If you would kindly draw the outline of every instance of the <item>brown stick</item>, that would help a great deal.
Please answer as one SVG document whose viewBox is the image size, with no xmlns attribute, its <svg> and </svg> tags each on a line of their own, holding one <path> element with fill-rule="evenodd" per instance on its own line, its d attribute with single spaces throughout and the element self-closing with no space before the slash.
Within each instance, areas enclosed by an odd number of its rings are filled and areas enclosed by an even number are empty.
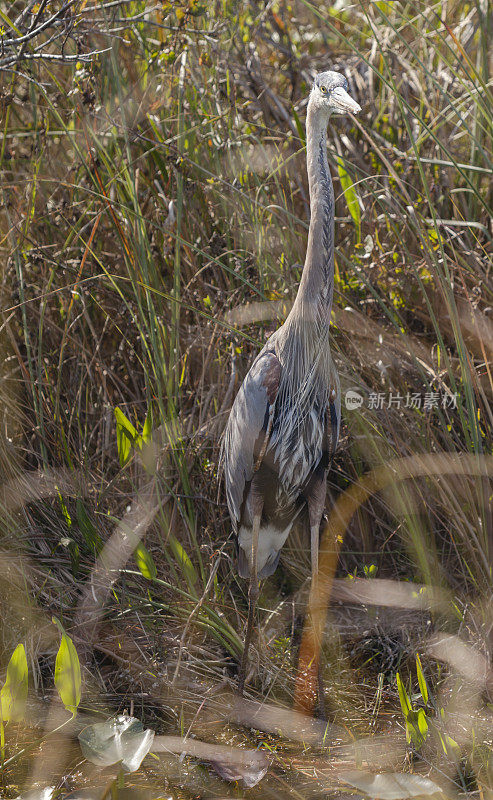
<svg viewBox="0 0 493 800">
<path fill-rule="evenodd" d="M 323 532 L 320 549 L 318 578 L 310 593 L 309 611 L 306 617 L 299 654 L 299 661 L 295 687 L 294 708 L 307 714 L 313 714 L 317 693 L 317 681 L 320 659 L 320 650 L 326 616 L 341 544 L 350 521 L 357 509 L 373 495 L 392 483 L 421 476 L 438 476 L 453 475 L 476 476 L 486 479 L 493 475 L 493 457 L 445 453 L 416 455 L 396 460 L 387 465 L 375 468 L 353 485 L 337 499 Z"/>
</svg>

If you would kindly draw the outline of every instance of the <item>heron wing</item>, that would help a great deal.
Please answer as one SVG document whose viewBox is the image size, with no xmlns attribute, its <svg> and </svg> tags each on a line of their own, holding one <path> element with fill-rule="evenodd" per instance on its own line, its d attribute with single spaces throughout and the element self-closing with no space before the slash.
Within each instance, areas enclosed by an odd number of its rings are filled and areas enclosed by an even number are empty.
<svg viewBox="0 0 493 800">
<path fill-rule="evenodd" d="M 272 418 L 281 374 L 281 365 L 274 352 L 269 351 L 260 354 L 247 374 L 238 392 L 230 413 L 222 444 L 221 460 L 224 473 L 228 508 L 234 524 L 239 523 L 246 485 L 252 480 L 258 460 L 262 458 L 265 451 L 266 441 L 270 435 L 269 422 Z"/>
</svg>

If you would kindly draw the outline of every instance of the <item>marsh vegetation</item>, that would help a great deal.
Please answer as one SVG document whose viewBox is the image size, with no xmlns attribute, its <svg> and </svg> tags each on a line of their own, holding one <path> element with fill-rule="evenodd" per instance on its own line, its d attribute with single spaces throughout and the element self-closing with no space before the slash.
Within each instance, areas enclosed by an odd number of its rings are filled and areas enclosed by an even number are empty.
<svg viewBox="0 0 493 800">
<path fill-rule="evenodd" d="M 1 6 L 1 347 L 1 605 L 1 795 L 7 799 L 32 789 L 89 797 L 321 797 L 353 792 L 390 800 L 436 792 L 493 798 L 492 412 L 491 147 L 491 10 L 487 3 L 341 2 L 161 2 L 32 0 Z M 328 145 L 336 198 L 336 277 L 332 343 L 342 386 L 344 423 L 327 495 L 328 521 L 320 554 L 327 578 L 321 604 L 324 633 L 322 653 L 329 725 L 292 711 L 300 648 L 310 649 L 310 628 L 303 628 L 310 569 L 309 542 L 301 529 L 292 532 L 275 575 L 263 584 L 245 703 L 236 702 L 234 690 L 247 610 L 244 582 L 236 576 L 234 544 L 217 468 L 220 438 L 238 384 L 266 338 L 283 320 L 296 293 L 305 251 L 309 212 L 304 145 L 304 114 L 313 72 L 329 67 L 344 73 L 362 114 L 330 122 Z M 124 779 L 118 767 L 98 767 L 82 758 L 76 736 L 83 727 L 127 711 L 162 737 L 181 737 Z M 269 767 L 263 779 L 256 759 L 231 767 L 232 754 L 259 748 Z M 206 754 L 195 741 L 234 748 L 222 761 Z M 401 773 L 380 785 L 372 775 Z"/>
</svg>

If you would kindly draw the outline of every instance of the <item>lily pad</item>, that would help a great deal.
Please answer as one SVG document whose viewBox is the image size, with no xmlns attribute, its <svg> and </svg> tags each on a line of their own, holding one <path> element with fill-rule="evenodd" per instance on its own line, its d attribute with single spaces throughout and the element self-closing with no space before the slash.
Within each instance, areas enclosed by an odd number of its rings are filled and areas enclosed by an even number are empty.
<svg viewBox="0 0 493 800">
<path fill-rule="evenodd" d="M 442 794 L 441 788 L 429 779 L 415 774 L 397 773 L 389 773 L 373 774 L 357 770 L 338 772 L 338 777 L 343 781 L 366 793 L 371 797 L 380 800 L 407 800 L 428 795 Z"/>
<path fill-rule="evenodd" d="M 150 729 L 145 729 L 140 721 L 135 718 L 124 715 L 120 715 L 105 722 L 96 724 L 86 727 L 79 735 L 79 741 L 83 755 L 91 762 L 101 767 L 107 767 L 120 762 L 122 767 L 126 772 L 133 772 L 139 768 L 141 763 L 150 750 L 154 739 L 154 731 Z"/>
</svg>

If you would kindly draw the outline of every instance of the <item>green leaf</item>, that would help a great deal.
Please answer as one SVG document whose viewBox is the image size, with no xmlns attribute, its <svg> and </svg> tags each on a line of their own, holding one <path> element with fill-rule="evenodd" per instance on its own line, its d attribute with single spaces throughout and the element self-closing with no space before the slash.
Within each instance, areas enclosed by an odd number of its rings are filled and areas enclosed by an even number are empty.
<svg viewBox="0 0 493 800">
<path fill-rule="evenodd" d="M 22 32 L 21 31 L 10 19 L 1 9 L 0 12 L 0 17 L 6 24 L 8 26 L 18 35 L 16 36 L 22 36 Z"/>
<path fill-rule="evenodd" d="M 144 545 L 140 542 L 135 549 L 134 554 L 137 566 L 144 578 L 150 580 L 154 580 L 157 576 L 157 570 L 151 554 Z"/>
<path fill-rule="evenodd" d="M 169 535 L 169 543 L 176 559 L 183 571 L 188 587 L 192 590 L 194 590 L 198 579 L 197 573 L 188 555 L 178 540 L 173 535 Z"/>
<path fill-rule="evenodd" d="M 418 681 L 420 689 L 421 695 L 425 704 L 429 703 L 428 702 L 428 692 L 427 685 L 422 668 L 420 658 L 418 653 L 416 656 L 416 665 Z"/>
<path fill-rule="evenodd" d="M 153 406 L 149 405 L 144 424 L 142 432 L 142 439 L 145 444 L 149 443 L 151 439 L 152 431 L 152 426 L 153 422 L 152 417 L 152 407 Z"/>
<path fill-rule="evenodd" d="M 440 732 L 438 732 L 439 737 L 445 754 L 449 757 L 457 758 L 460 753 L 460 748 L 457 742 L 451 738 L 448 734 L 443 734 Z"/>
<path fill-rule="evenodd" d="M 357 194 L 350 176 L 345 168 L 343 160 L 339 157 L 337 157 L 337 163 L 339 176 L 349 212 L 355 223 L 357 228 L 358 241 L 360 240 L 361 220 L 361 211 Z"/>
<path fill-rule="evenodd" d="M 428 725 L 425 713 L 423 709 L 416 710 L 412 709 L 408 714 L 406 720 L 406 737 L 408 742 L 412 741 L 416 748 L 421 747 L 426 739 L 428 731 Z"/>
<path fill-rule="evenodd" d="M 62 636 L 60 646 L 56 657 L 55 668 L 55 686 L 62 702 L 67 710 L 75 716 L 81 697 L 81 674 L 79 658 L 75 647 L 72 640 L 65 631 L 59 620 L 53 617 L 52 620 L 57 626 Z"/>
<path fill-rule="evenodd" d="M 63 497 L 59 491 L 58 492 L 58 496 L 62 511 L 62 513 L 66 522 L 68 528 L 72 527 L 72 520 Z"/>
<path fill-rule="evenodd" d="M 20 643 L 14 651 L 11 657 L 7 668 L 6 681 L 0 692 L 0 711 L 2 722 L 18 721 L 23 718 L 27 698 L 28 688 L 28 671 L 27 660 L 24 645 Z"/>
<path fill-rule="evenodd" d="M 400 673 L 396 673 L 396 679 L 399 697 L 401 707 L 403 715 L 407 719 L 408 716 L 412 709 L 411 702 L 409 697 L 400 677 Z"/>
<path fill-rule="evenodd" d="M 419 709 L 417 719 L 418 726 L 420 733 L 424 740 L 426 739 L 428 732 L 428 723 L 424 709 Z"/>
<path fill-rule="evenodd" d="M 305 130 L 296 111 L 294 107 L 292 107 L 292 112 L 296 127 L 299 137 L 304 144 L 306 141 L 306 137 Z"/>
<path fill-rule="evenodd" d="M 120 464 L 123 467 L 127 462 L 130 456 L 132 445 L 134 445 L 138 438 L 138 434 L 135 428 L 119 407 L 115 407 L 114 412 L 116 420 L 117 441 L 117 445 Z"/>
</svg>

